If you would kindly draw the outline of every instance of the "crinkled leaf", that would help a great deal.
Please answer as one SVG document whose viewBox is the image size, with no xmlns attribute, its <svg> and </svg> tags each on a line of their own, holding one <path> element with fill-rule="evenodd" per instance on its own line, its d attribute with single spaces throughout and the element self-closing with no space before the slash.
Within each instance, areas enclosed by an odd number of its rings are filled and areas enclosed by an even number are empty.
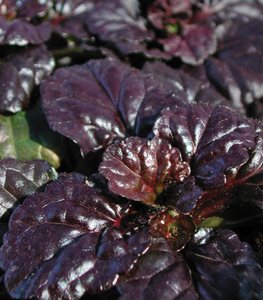
<svg viewBox="0 0 263 300">
<path fill-rule="evenodd" d="M 29 98 L 32 90 L 34 86 L 39 84 L 45 77 L 51 73 L 55 65 L 54 59 L 44 46 L 42 46 L 29 49 L 23 50 L 15 54 L 13 54 L 5 58 L 0 64 L 0 80 L 1 84 L 0 99 L 0 111 L 3 112 L 7 111 L 12 112 L 18 112 L 28 104 Z"/>
<path fill-rule="evenodd" d="M 199 243 L 192 246 L 187 254 L 187 258 L 193 271 L 193 276 L 196 288 L 199 294 L 202 299 L 232 299 L 234 294 L 236 299 L 261 299 L 263 295 L 263 271 L 254 254 L 254 253 L 247 243 L 241 242 L 236 234 L 229 230 L 218 230 L 211 234 L 211 236 L 204 241 L 199 241 Z"/>
<path fill-rule="evenodd" d="M 197 65 L 202 64 L 207 57 L 215 52 L 217 47 L 217 42 L 215 34 L 213 29 L 209 25 L 205 24 L 191 24 L 187 25 L 183 25 L 182 33 L 179 35 L 176 34 L 171 36 L 164 39 L 159 40 L 163 46 L 165 51 L 173 55 L 181 58 L 183 62 L 193 65 Z"/>
<path fill-rule="evenodd" d="M 9 225 L 9 232 L 5 235 L 4 244 L 1 250 L 1 262 L 5 272 L 5 282 L 8 292 L 15 298 L 28 298 L 35 297 L 39 299 L 52 299 L 65 298 L 78 299 L 86 292 L 90 294 L 95 294 L 106 290 L 116 283 L 120 274 L 125 274 L 147 249 L 149 243 L 146 235 L 142 232 L 125 239 L 120 232 L 112 228 L 104 229 L 114 224 L 119 215 L 120 208 L 106 199 L 94 189 L 85 184 L 85 178 L 78 175 L 67 175 L 48 185 L 44 193 L 38 193 L 26 199 L 22 205 L 16 209 L 11 218 Z"/>
<path fill-rule="evenodd" d="M 191 162 L 192 173 L 196 178 L 205 188 L 209 189 L 222 186 L 226 184 L 230 184 L 234 179 L 241 180 L 260 172 L 262 167 L 263 161 L 262 149 L 263 145 L 262 133 L 262 125 L 244 117 L 229 108 L 221 106 L 212 107 L 201 105 L 188 105 L 179 107 L 177 106 L 164 110 L 162 116 L 157 121 L 155 125 L 154 131 L 157 136 L 168 140 L 180 150 L 184 159 Z"/>
<path fill-rule="evenodd" d="M 34 193 L 37 189 L 51 180 L 55 180 L 57 177 L 56 171 L 45 161 L 37 160 L 26 162 L 19 161 L 14 159 L 5 159 L 0 161 L 0 176 L 1 180 L 0 185 L 0 216 L 1 218 L 4 214 L 15 206 L 19 200 Z"/>
<path fill-rule="evenodd" d="M 131 300 L 135 299 L 142 300 L 151 299 L 155 300 L 160 299 L 187 299 L 191 300 L 198 299 L 192 281 L 190 272 L 181 254 L 174 252 L 168 245 L 164 239 L 160 238 L 158 239 L 153 239 L 152 243 L 147 252 L 141 256 L 133 268 L 125 277 L 121 277 L 120 282 L 117 286 L 119 293 L 121 294 L 120 299 L 123 300 Z"/>
<path fill-rule="evenodd" d="M 171 56 L 180 57 L 183 62 L 193 65 L 201 65 L 207 57 L 215 52 L 217 45 L 215 30 L 212 22 L 207 17 L 211 14 L 205 11 L 199 14 L 199 9 L 192 4 L 191 1 L 169 1 L 157 0 L 150 4 L 147 10 L 147 17 L 148 19 L 156 30 L 155 40 L 163 46 L 164 52 L 169 53 Z"/>
<path fill-rule="evenodd" d="M 42 88 L 42 105 L 48 121 L 51 128 L 77 142 L 80 146 L 84 154 L 96 150 L 104 148 L 117 138 L 121 138 L 130 133 L 143 131 L 145 127 L 151 127 L 151 126 L 164 105 L 183 102 L 174 96 L 172 86 L 159 81 L 151 74 L 147 75 L 129 67 L 129 66 L 112 59 L 107 59 L 103 60 L 94 60 L 84 65 L 58 69 L 50 78 L 43 83 Z"/>
<path fill-rule="evenodd" d="M 99 1 L 89 13 L 86 22 L 87 26 L 91 33 L 99 36 L 100 40 L 109 42 L 114 44 L 123 54 L 127 54 L 135 52 L 143 52 L 145 48 L 144 43 L 152 37 L 152 33 L 146 28 L 144 19 L 139 16 L 139 2 L 136 0 L 124 1 L 126 0 L 114 0 L 110 1 L 104 0 L 103 1 Z"/>
<path fill-rule="evenodd" d="M 20 112 L 11 116 L 0 116 L 0 133 L 2 138 L 0 142 L 0 159 L 9 158 L 14 158 L 25 161 L 36 159 L 42 159 L 47 161 L 56 168 L 60 165 L 60 159 L 62 155 L 62 151 L 60 147 L 61 138 L 54 134 L 47 126 L 43 117 L 35 108 L 28 112 Z"/>
<path fill-rule="evenodd" d="M 173 148 L 167 141 L 160 139 L 154 139 L 150 141 L 140 138 L 132 137 L 121 142 L 117 142 L 109 147 L 104 154 L 103 161 L 100 166 L 100 173 L 108 179 L 109 188 L 112 192 L 132 200 L 140 201 L 153 206 L 157 196 L 165 189 L 168 184 L 182 181 L 190 172 L 189 165 L 182 161 L 180 153 L 177 148 Z"/>
</svg>

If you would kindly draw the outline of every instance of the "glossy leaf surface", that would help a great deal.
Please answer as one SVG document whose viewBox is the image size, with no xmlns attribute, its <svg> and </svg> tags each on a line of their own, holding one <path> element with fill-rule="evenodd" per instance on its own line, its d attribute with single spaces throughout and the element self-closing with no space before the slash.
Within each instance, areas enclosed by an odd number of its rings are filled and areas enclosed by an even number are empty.
<svg viewBox="0 0 263 300">
<path fill-rule="evenodd" d="M 55 62 L 50 52 L 48 52 L 45 46 L 37 47 L 23 50 L 5 57 L 0 63 L 0 84 L 1 88 L 0 95 L 0 111 L 4 112 L 8 111 L 13 113 L 21 110 L 28 104 L 31 93 L 35 85 L 39 85 L 44 78 L 51 74 L 55 66 Z"/>
<path fill-rule="evenodd" d="M 208 77 L 223 94 L 232 100 L 233 105 L 238 108 L 244 105 L 247 109 L 250 107 L 254 109 L 253 113 L 260 118 L 263 114 L 261 108 L 263 92 L 262 87 L 263 78 L 262 73 L 263 68 L 262 59 L 263 44 L 262 39 L 263 33 L 262 29 L 263 21 L 255 19 L 242 20 L 241 18 L 236 18 L 232 22 L 222 25 L 224 34 L 221 38 L 219 50 L 217 50 L 216 57 L 210 57 L 206 63 L 206 68 Z"/>
<path fill-rule="evenodd" d="M 212 54 L 216 51 L 217 45 L 216 37 L 213 29 L 209 25 L 197 24 L 192 24 L 188 25 L 186 24 L 181 26 L 183 27 L 181 35 L 173 35 L 164 39 L 160 39 L 160 43 L 163 44 L 164 50 L 174 56 L 181 58 L 183 62 L 192 65 L 198 65 L 202 64 L 207 57 Z"/>
<path fill-rule="evenodd" d="M 189 165 L 181 160 L 180 152 L 176 148 L 172 148 L 168 142 L 160 139 L 153 139 L 151 142 L 141 138 L 131 137 L 124 141 L 113 144 L 105 152 L 102 164 L 100 166 L 100 173 L 108 179 L 109 184 L 109 188 L 112 192 L 132 200 L 140 201 L 150 205 L 153 205 L 158 195 L 164 190 L 167 185 L 181 181 L 190 174 L 190 170 Z"/>
<path fill-rule="evenodd" d="M 203 186 L 209 189 L 222 186 L 229 183 L 235 179 L 240 180 L 245 177 L 250 176 L 261 171 L 263 162 L 262 153 L 262 129 L 261 125 L 240 115 L 231 109 L 221 106 L 213 108 L 209 106 L 197 105 L 191 105 L 183 107 L 177 106 L 171 109 L 164 110 L 163 116 L 158 119 L 155 125 L 155 134 L 160 137 L 165 138 L 178 147 L 180 150 L 184 159 L 191 162 L 192 173 Z"/>
<path fill-rule="evenodd" d="M 3 16 L 0 16 L 0 28 L 1 30 L 0 45 L 7 45 L 24 46 L 30 44 L 37 45 L 42 43 L 48 40 L 50 36 L 51 30 L 50 24 L 44 22 L 38 25 L 34 25 L 22 19 L 15 19 L 10 21 L 5 19 Z"/>
<path fill-rule="evenodd" d="M 183 298 L 192 300 L 197 299 L 190 272 L 181 254 L 175 253 L 168 245 L 163 238 L 156 239 L 155 238 L 152 242 L 150 247 L 144 255 L 140 257 L 134 268 L 123 278 L 121 278 L 120 282 L 117 286 L 118 290 L 121 294 L 120 299 L 130 300 L 135 299 L 141 300 L 152 299 L 156 300 L 165 297 L 165 299 L 179 299 Z"/>
<path fill-rule="evenodd" d="M 23 162 L 13 159 L 5 159 L 0 161 L 0 174 L 1 179 L 0 186 L 0 218 L 8 211 L 13 209 L 15 205 L 17 205 L 19 200 L 28 196 L 34 193 L 40 187 L 48 182 L 57 178 L 56 172 L 46 161 L 36 160 L 27 162 Z"/>
<path fill-rule="evenodd" d="M 229 230 L 218 230 L 209 237 L 205 242 L 201 240 L 199 241 L 200 245 L 194 245 L 188 254 L 188 258 L 193 267 L 193 276 L 197 290 L 202 299 L 223 299 L 232 298 L 234 294 L 237 299 L 260 299 L 263 295 L 262 283 L 263 271 L 252 250 L 246 243 L 240 241 L 237 235 L 233 232 Z"/>
<path fill-rule="evenodd" d="M 200 76 L 200 74 L 192 74 L 194 70 L 199 70 L 198 68 L 190 69 L 192 71 L 181 69 L 174 69 L 163 63 L 159 62 L 149 63 L 147 62 L 144 66 L 143 71 L 146 73 L 152 73 L 156 75 L 160 81 L 164 81 L 172 87 L 175 97 L 187 103 L 191 103 L 195 102 L 200 103 L 205 103 L 209 104 L 213 106 L 218 104 L 222 104 L 227 105 L 229 102 L 221 94 L 217 92 L 215 88 L 205 76 Z"/>
<path fill-rule="evenodd" d="M 94 60 L 84 65 L 58 69 L 53 76 L 46 80 L 42 86 L 42 105 L 50 126 L 54 130 L 70 138 L 79 144 L 84 154 L 107 147 L 115 138 L 122 138 L 132 132 L 138 133 L 151 126 L 160 112 L 164 105 L 183 102 L 174 95 L 172 86 L 163 82 L 158 82 L 157 78 L 151 74 L 146 75 L 114 59 L 107 59 L 103 60 Z"/>
<path fill-rule="evenodd" d="M 88 15 L 87 22 L 88 29 L 94 34 L 98 35 L 100 39 L 111 43 L 120 50 L 123 54 L 127 54 L 135 52 L 143 52 L 144 48 L 144 41 L 151 39 L 152 33 L 146 28 L 144 19 L 139 16 L 139 2 L 136 0 L 131 0 L 128 2 L 124 0 L 116 0 L 110 1 L 104 0 L 98 2 L 90 12 Z"/>
<path fill-rule="evenodd" d="M 108 289 L 118 280 L 119 274 L 125 274 L 137 260 L 140 255 L 148 248 L 148 242 L 143 232 L 135 235 L 125 240 L 118 230 L 108 228 L 104 232 L 103 229 L 113 224 L 119 215 L 119 207 L 102 196 L 94 189 L 85 184 L 85 178 L 79 175 L 62 176 L 59 180 L 48 185 L 44 193 L 38 193 L 26 199 L 22 205 L 13 213 L 9 226 L 9 230 L 4 239 L 4 245 L 1 250 L 1 258 L 2 266 L 6 270 L 5 277 L 6 287 L 13 297 L 23 298 L 36 297 L 40 299 L 54 299 L 62 297 L 78 299 L 87 291 L 91 294 L 101 292 Z M 40 242 L 42 247 L 37 247 Z M 17 272 L 13 272 L 16 268 Z"/>
</svg>

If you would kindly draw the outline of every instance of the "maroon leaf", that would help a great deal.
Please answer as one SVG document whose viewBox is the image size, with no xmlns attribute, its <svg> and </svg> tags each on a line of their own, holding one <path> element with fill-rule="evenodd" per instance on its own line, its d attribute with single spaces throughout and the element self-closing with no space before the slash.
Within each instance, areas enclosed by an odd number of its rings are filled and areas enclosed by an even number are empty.
<svg viewBox="0 0 263 300">
<path fill-rule="evenodd" d="M 10 112 L 18 112 L 27 105 L 33 88 L 36 85 L 40 84 L 42 80 L 52 72 L 55 65 L 54 59 L 44 46 L 37 47 L 23 50 L 4 58 L 0 65 L 0 79 L 1 83 L 0 102 L 0 111 L 3 112 L 9 111 Z"/>
<path fill-rule="evenodd" d="M 180 153 L 176 148 L 172 148 L 168 142 L 160 139 L 153 139 L 151 142 L 141 138 L 131 137 L 122 142 L 118 142 L 110 146 L 106 151 L 104 155 L 103 161 L 99 169 L 101 174 L 107 178 L 109 183 L 109 189 L 113 192 L 129 199 L 143 202 L 150 205 L 153 205 L 157 197 L 165 188 L 168 184 L 182 181 L 190 172 L 189 165 L 182 161 Z"/>
<path fill-rule="evenodd" d="M 48 185 L 44 193 L 38 193 L 26 199 L 21 206 L 16 209 L 11 218 L 9 225 L 9 230 L 4 239 L 4 244 L 1 250 L 1 263 L 5 272 L 5 282 L 7 290 L 13 297 L 20 298 L 44 297 L 57 298 L 65 297 L 75 299 L 80 298 L 84 293 L 95 294 L 111 288 L 116 282 L 120 274 L 125 274 L 133 265 L 141 254 L 147 250 L 149 242 L 143 231 L 125 240 L 120 232 L 112 228 L 104 229 L 114 224 L 119 215 L 120 207 L 110 202 L 97 191 L 85 183 L 85 178 L 78 175 L 67 175 Z"/>
<path fill-rule="evenodd" d="M 235 179 L 239 181 L 244 180 L 255 173 L 260 172 L 263 163 L 262 150 L 262 126 L 242 116 L 230 109 L 222 106 L 213 107 L 201 105 L 190 105 L 183 107 L 175 106 L 174 108 L 164 110 L 163 115 L 157 121 L 155 125 L 154 131 L 156 135 L 169 141 L 179 148 L 184 159 L 191 162 L 192 173 L 196 178 L 204 187 L 209 189 L 219 187 L 230 183 Z"/>
<path fill-rule="evenodd" d="M 171 209 L 167 209 L 153 216 L 149 221 L 149 228 L 151 235 L 158 238 L 161 237 L 165 238 L 173 250 L 176 251 L 182 250 L 185 246 L 191 239 L 196 229 L 196 227 L 191 217 L 186 215 L 179 214 L 177 211 Z"/>
</svg>

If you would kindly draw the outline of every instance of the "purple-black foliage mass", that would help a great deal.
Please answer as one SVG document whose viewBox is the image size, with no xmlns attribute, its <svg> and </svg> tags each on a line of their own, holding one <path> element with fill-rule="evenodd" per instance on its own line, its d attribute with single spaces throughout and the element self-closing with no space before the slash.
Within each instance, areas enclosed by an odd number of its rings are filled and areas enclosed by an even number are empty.
<svg viewBox="0 0 263 300">
<path fill-rule="evenodd" d="M 236 0 L 223 1 L 169 0 L 20 0 L 1 0 L 0 5 L 0 129 L 0 236 L 0 299 L 88 300 L 198 300 L 258 300 L 263 299 L 263 138 L 263 42 L 263 4 L 261 0 L 248 1 Z"/>
</svg>

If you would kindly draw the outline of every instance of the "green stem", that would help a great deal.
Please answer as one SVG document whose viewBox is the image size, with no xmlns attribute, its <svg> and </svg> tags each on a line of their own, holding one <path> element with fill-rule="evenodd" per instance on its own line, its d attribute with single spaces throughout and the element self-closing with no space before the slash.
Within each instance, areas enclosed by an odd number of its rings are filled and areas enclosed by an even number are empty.
<svg viewBox="0 0 263 300">
<path fill-rule="evenodd" d="M 83 48 L 79 47 L 75 47 L 73 48 L 67 48 L 57 49 L 52 51 L 53 55 L 56 59 L 64 57 L 69 56 L 77 55 L 85 53 L 87 50 Z"/>
</svg>

